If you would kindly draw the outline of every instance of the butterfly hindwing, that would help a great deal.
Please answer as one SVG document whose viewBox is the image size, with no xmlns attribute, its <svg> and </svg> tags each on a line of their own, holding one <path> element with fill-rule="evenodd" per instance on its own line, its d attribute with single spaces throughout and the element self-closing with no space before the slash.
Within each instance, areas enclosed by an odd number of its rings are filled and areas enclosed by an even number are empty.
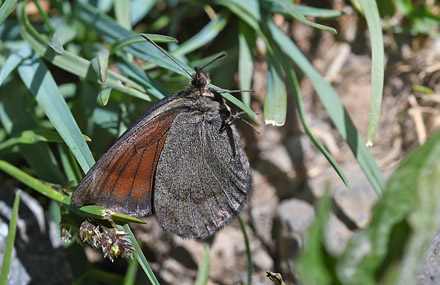
<svg viewBox="0 0 440 285">
<path fill-rule="evenodd" d="M 246 201 L 251 183 L 251 176 L 247 159 L 238 140 L 238 135 L 234 127 L 229 125 L 222 131 L 222 120 L 208 121 L 202 113 L 196 111 L 181 113 L 177 116 L 171 127 L 157 167 L 154 197 L 154 211 L 159 222 L 164 229 L 184 237 L 195 239 L 200 239 L 210 235 L 230 222 L 238 213 Z"/>
</svg>

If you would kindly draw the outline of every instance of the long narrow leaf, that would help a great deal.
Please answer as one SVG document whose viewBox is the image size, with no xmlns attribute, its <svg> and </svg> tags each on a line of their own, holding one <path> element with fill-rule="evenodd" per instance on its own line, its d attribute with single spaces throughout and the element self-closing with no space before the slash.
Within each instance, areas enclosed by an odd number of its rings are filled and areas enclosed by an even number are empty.
<svg viewBox="0 0 440 285">
<path fill-rule="evenodd" d="M 72 153 L 65 144 L 58 144 L 58 148 L 60 157 L 64 172 L 69 182 L 73 182 L 73 185 L 77 185 L 82 178 L 82 176 L 80 168 Z"/>
<path fill-rule="evenodd" d="M 130 259 L 126 273 L 124 279 L 123 285 L 131 285 L 135 284 L 136 280 L 136 275 L 138 268 L 138 264 L 137 260 L 133 260 L 135 259 L 131 260 Z"/>
<path fill-rule="evenodd" d="M 0 8 L 0 27 L 13 10 L 17 2 L 17 0 L 6 0 Z"/>
<path fill-rule="evenodd" d="M 205 45 L 217 36 L 224 28 L 228 22 L 229 14 L 223 13 L 219 13 L 216 18 L 212 20 L 201 30 L 195 35 L 172 51 L 172 54 L 177 57 L 187 54 Z"/>
<path fill-rule="evenodd" d="M 91 61 L 92 66 L 99 78 L 99 79 L 102 83 L 106 82 L 107 78 L 109 59 L 110 52 L 105 46 L 101 45 L 95 45 L 94 56 Z"/>
<path fill-rule="evenodd" d="M 215 0 L 214 3 L 227 7 L 229 10 L 238 16 L 247 23 L 256 31 L 260 31 L 259 24 L 261 21 L 260 2 L 256 0 L 245 0 L 247 1 L 239 0 Z"/>
<path fill-rule="evenodd" d="M 206 243 L 203 248 L 202 259 L 198 269 L 198 273 L 196 281 L 196 285 L 206 285 L 208 282 L 209 277 L 210 261 L 210 252 L 209 254 L 210 249 L 208 245 Z"/>
<path fill-rule="evenodd" d="M 37 129 L 33 130 L 27 130 L 22 132 L 17 136 L 11 138 L 1 143 L 0 144 L 0 150 L 13 146 L 17 144 L 34 144 L 41 141 L 50 142 L 64 142 L 60 135 L 56 132 L 51 130 L 41 129 Z"/>
<path fill-rule="evenodd" d="M 20 191 L 18 191 L 15 197 L 10 220 L 8 232 L 3 257 L 0 278 L 0 285 L 4 285 L 8 284 L 8 277 L 14 245 L 15 238 L 16 232 L 16 226 L 18 215 L 19 204 L 20 198 Z"/>
<path fill-rule="evenodd" d="M 16 69 L 23 60 L 31 56 L 32 54 L 32 50 L 29 46 L 25 46 L 25 47 L 10 55 L 3 66 L 0 71 L 0 87 L 4 81 L 9 75 L 12 72 Z"/>
<path fill-rule="evenodd" d="M 20 76 L 26 86 L 31 92 L 35 96 L 36 100 L 63 139 L 69 147 L 81 166 L 84 172 L 87 172 L 94 163 L 93 157 L 83 137 L 79 128 L 57 86 L 51 74 L 41 59 L 36 55 L 29 59 L 25 60 L 18 68 Z"/>
<path fill-rule="evenodd" d="M 145 17 L 158 0 L 132 0 L 130 4 L 131 4 L 130 10 L 131 9 L 130 13 L 131 23 L 133 26 Z"/>
<path fill-rule="evenodd" d="M 253 42 L 255 42 L 255 35 L 251 28 L 243 21 L 239 21 L 239 65 L 238 69 L 239 77 L 239 85 L 241 90 L 247 90 L 251 89 L 253 70 L 253 64 L 251 44 Z M 251 94 L 248 92 L 241 92 L 242 101 L 249 107 L 251 103 Z"/>
<path fill-rule="evenodd" d="M 304 16 L 309 16 L 318 18 L 322 18 L 326 19 L 335 18 L 342 16 L 345 14 L 343 11 L 341 11 L 326 9 L 312 7 L 301 5 L 296 5 L 297 10 Z M 267 9 L 271 11 L 273 13 L 279 13 L 288 16 L 292 16 L 289 12 L 285 10 L 282 6 L 278 5 L 278 2 L 274 1 L 265 1 L 264 3 L 267 7 Z"/>
<path fill-rule="evenodd" d="M 240 215 L 238 215 L 238 219 L 240 223 L 241 229 L 242 230 L 245 242 L 247 255 L 248 261 L 247 268 L 248 266 L 248 283 L 249 285 L 252 284 L 253 267 L 252 254 L 252 253 L 250 245 L 250 240 L 246 230 L 246 226 L 243 220 Z"/>
<path fill-rule="evenodd" d="M 118 23 L 124 28 L 128 30 L 131 30 L 131 24 L 130 11 L 131 13 L 130 6 L 130 1 L 122 0 L 115 0 L 114 5 L 114 9 L 115 17 Z"/>
<path fill-rule="evenodd" d="M 160 86 L 157 82 L 152 79 L 142 70 L 137 66 L 131 62 L 124 56 L 120 55 L 116 62 L 116 64 L 127 77 L 135 81 L 140 84 L 145 88 L 147 92 L 158 99 L 163 98 L 168 93 L 164 87 Z"/>
<path fill-rule="evenodd" d="M 147 41 L 138 34 L 134 34 L 124 38 L 118 39 L 114 41 L 111 45 L 111 53 L 115 53 L 119 50 L 125 47 L 135 43 L 140 43 L 142 42 L 147 43 Z M 147 36 L 155 42 L 164 43 L 175 43 L 179 42 L 175 38 L 163 35 L 151 34 L 146 34 Z"/>
<path fill-rule="evenodd" d="M 342 170 L 330 154 L 324 147 L 316 138 L 310 129 L 306 121 L 306 117 L 301 96 L 299 85 L 296 76 L 292 67 L 289 67 L 287 61 L 284 61 L 283 57 L 281 58 L 282 62 L 281 63 L 286 74 L 287 80 L 294 90 L 294 96 L 299 115 L 303 126 L 305 131 L 315 145 L 321 152 L 326 158 L 338 174 L 346 186 L 349 189 L 349 184 L 347 179 Z"/>
<path fill-rule="evenodd" d="M 41 181 L 36 179 L 5 161 L 0 160 L 0 170 L 1 170 L 9 175 L 33 189 L 37 191 L 41 194 L 53 200 L 60 202 L 64 199 L 65 196 L 51 188 L 47 185 L 43 184 Z"/>
<path fill-rule="evenodd" d="M 264 101 L 264 120 L 266 124 L 270 124 L 276 126 L 280 126 L 284 125 L 286 117 L 287 105 L 287 96 L 285 88 L 285 84 L 283 76 L 280 68 L 277 61 L 274 59 L 274 55 L 268 53 L 268 63 L 267 82 L 266 93 Z"/>
<path fill-rule="evenodd" d="M 384 82 L 384 47 L 381 23 L 376 1 L 362 0 L 358 0 L 363 9 L 370 33 L 372 52 L 372 64 L 371 77 L 372 81 L 370 115 L 367 133 L 367 145 L 372 147 L 379 120 L 381 107 Z"/>
<path fill-rule="evenodd" d="M 332 28 L 319 24 L 313 22 L 308 20 L 304 16 L 299 10 L 294 3 L 288 0 L 272 0 L 276 3 L 287 13 L 294 18 L 310 26 L 329 32 L 336 35 L 337 31 L 333 28 Z"/>
<path fill-rule="evenodd" d="M 136 240 L 128 224 L 127 224 L 123 226 L 124 230 L 126 230 L 130 237 L 130 240 L 134 246 L 135 247 L 136 257 L 139 263 L 143 269 L 150 281 L 153 285 L 159 285 L 159 283 L 147 261 L 142 251 L 142 250 Z"/>
</svg>

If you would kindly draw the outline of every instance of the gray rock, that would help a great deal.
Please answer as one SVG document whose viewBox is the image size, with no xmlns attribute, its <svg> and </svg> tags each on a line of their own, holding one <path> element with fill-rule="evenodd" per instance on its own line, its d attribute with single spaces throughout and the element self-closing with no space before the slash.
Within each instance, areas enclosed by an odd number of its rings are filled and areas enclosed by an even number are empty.
<svg viewBox="0 0 440 285">
<path fill-rule="evenodd" d="M 289 199 L 281 202 L 277 210 L 277 215 L 283 227 L 283 229 L 292 234 L 296 235 L 300 235 L 304 234 L 308 227 L 315 217 L 315 212 L 312 206 L 308 203 L 304 201 L 296 199 Z"/>
<path fill-rule="evenodd" d="M 66 257 L 63 247 L 60 246 L 59 238 L 59 233 L 51 236 L 50 232 L 49 222 L 44 215 L 44 211 L 40 204 L 31 196 L 22 190 L 21 195 L 14 249 L 9 275 L 9 284 L 71 284 L 73 280 L 71 269 Z M 0 211 L 4 217 L 9 217 L 6 213 L 10 213 L 17 189 L 3 183 L 0 187 Z M 0 220 L 0 260 L 2 260 L 4 251 L 5 241 L 7 235 L 9 220 Z"/>
<path fill-rule="evenodd" d="M 433 285 L 440 284 L 440 229 L 434 238 L 431 243 L 426 256 L 423 264 L 418 276 L 417 280 L 417 284 L 429 285 Z"/>
<path fill-rule="evenodd" d="M 272 237 L 273 220 L 276 213 L 277 206 L 279 201 L 276 194 L 276 190 L 258 171 L 253 171 L 254 186 L 252 192 L 249 203 L 250 214 L 252 225 L 256 235 L 269 247 L 274 247 L 274 241 Z"/>
<path fill-rule="evenodd" d="M 277 251 L 280 264 L 280 268 L 286 283 L 292 283 L 297 281 L 292 270 L 294 266 L 293 260 L 304 246 L 305 233 L 308 227 L 315 218 L 315 212 L 313 207 L 305 201 L 294 199 L 282 201 L 277 210 L 277 219 L 274 227 L 277 243 Z"/>
<path fill-rule="evenodd" d="M 218 282 L 224 284 L 237 284 L 237 282 L 241 282 L 246 280 L 247 265 L 246 248 L 242 232 L 239 227 L 231 225 L 216 233 L 214 240 L 211 246 L 210 256 L 211 258 L 210 277 L 214 282 Z"/>
<path fill-rule="evenodd" d="M 325 245 L 328 252 L 336 256 L 341 255 L 344 251 L 348 242 L 354 233 L 348 229 L 346 225 L 337 218 L 334 214 L 330 214 L 330 216 L 325 229 Z"/>
</svg>

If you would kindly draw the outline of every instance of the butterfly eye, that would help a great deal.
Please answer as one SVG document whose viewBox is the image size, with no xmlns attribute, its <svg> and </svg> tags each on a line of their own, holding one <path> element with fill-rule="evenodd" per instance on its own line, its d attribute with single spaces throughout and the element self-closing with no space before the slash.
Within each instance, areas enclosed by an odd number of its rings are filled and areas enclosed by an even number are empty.
<svg viewBox="0 0 440 285">
<path fill-rule="evenodd" d="M 204 87 L 209 84 L 208 81 L 208 77 L 206 73 L 201 69 L 196 67 L 195 70 L 196 70 L 196 74 L 193 77 L 191 81 L 191 85 L 197 88 L 201 88 Z"/>
<path fill-rule="evenodd" d="M 199 86 L 201 87 L 207 85 L 207 81 L 204 77 L 200 77 L 198 81 Z"/>
</svg>

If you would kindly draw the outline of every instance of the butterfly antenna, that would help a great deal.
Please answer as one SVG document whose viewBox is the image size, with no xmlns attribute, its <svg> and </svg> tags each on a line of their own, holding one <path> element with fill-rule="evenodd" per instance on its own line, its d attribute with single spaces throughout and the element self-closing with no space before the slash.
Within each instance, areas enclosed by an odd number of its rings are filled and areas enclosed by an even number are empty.
<svg viewBox="0 0 440 285">
<path fill-rule="evenodd" d="M 158 45 L 150 38 L 145 34 L 142 34 L 140 35 L 152 44 L 165 55 L 175 63 L 186 73 L 191 77 L 193 77 L 180 63 L 173 58 L 162 48 Z"/>
<path fill-rule="evenodd" d="M 223 53 L 221 54 L 209 62 L 200 68 L 204 69 L 207 66 L 213 63 L 218 60 L 223 58 L 227 56 L 227 54 L 225 53 Z"/>
<path fill-rule="evenodd" d="M 216 91 L 231 93 L 235 93 L 246 92 L 252 93 L 256 91 L 252 90 L 234 90 L 219 88 L 209 88 Z"/>
</svg>

